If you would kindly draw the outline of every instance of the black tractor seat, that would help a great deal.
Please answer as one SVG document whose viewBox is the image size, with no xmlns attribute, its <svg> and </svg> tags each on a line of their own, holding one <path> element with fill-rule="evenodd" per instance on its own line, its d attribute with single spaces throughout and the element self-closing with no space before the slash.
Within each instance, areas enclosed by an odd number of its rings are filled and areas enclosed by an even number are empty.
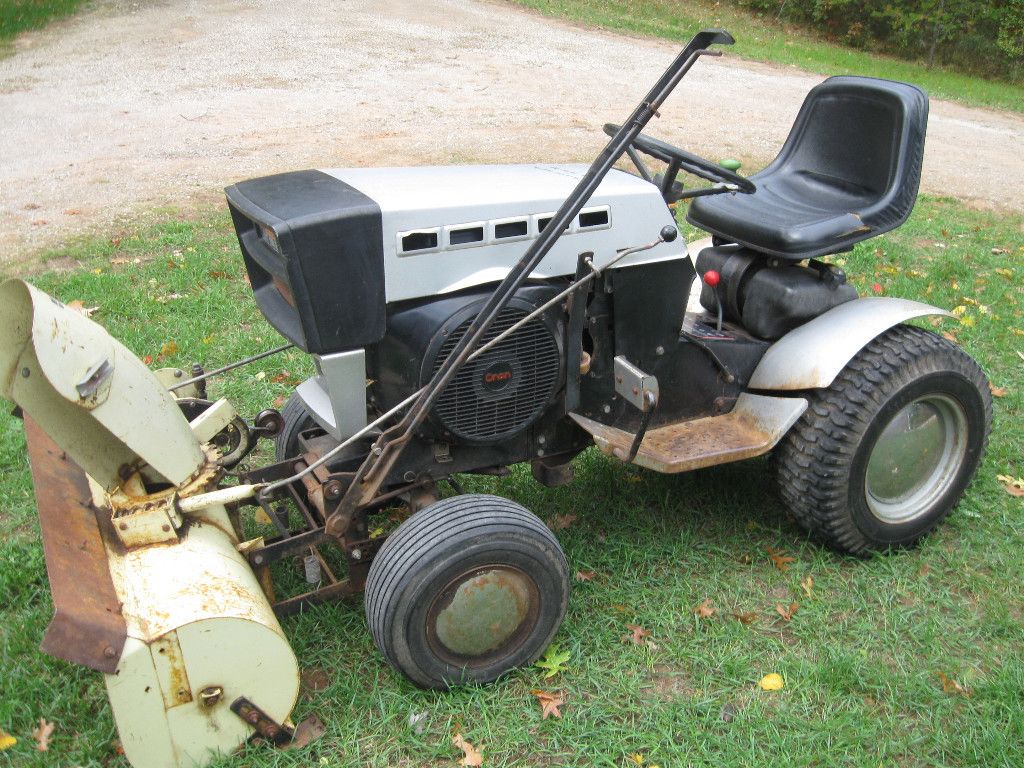
<svg viewBox="0 0 1024 768">
<path fill-rule="evenodd" d="M 770 165 L 750 178 L 758 185 L 755 193 L 706 196 L 692 200 L 687 221 L 725 241 L 739 243 L 758 252 L 785 259 L 801 260 L 850 249 L 856 243 L 900 226 L 912 211 L 919 187 L 928 115 L 928 98 L 920 88 L 904 83 L 864 77 L 841 76 L 828 79 L 810 91 L 778 156 Z"/>
</svg>

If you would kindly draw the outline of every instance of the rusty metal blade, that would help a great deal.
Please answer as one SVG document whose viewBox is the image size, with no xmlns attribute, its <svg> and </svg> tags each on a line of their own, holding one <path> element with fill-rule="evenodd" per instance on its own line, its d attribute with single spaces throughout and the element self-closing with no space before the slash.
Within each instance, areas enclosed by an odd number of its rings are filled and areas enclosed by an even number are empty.
<svg viewBox="0 0 1024 768">
<path fill-rule="evenodd" d="M 85 473 L 26 415 L 24 419 L 48 575 L 55 611 L 41 644 L 41 649 L 50 655 L 106 673 L 115 671 L 126 637 L 126 626 L 111 578 L 100 526 L 91 503 L 91 496 Z"/>
</svg>

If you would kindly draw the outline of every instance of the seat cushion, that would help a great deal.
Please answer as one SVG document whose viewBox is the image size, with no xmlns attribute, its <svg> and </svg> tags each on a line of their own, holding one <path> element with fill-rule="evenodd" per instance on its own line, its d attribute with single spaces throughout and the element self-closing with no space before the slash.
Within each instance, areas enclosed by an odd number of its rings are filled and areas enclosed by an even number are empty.
<svg viewBox="0 0 1024 768">
<path fill-rule="evenodd" d="M 701 197 L 693 200 L 688 216 L 690 223 L 724 239 L 742 244 L 761 252 L 787 259 L 800 260 L 844 249 L 848 238 L 860 239 L 868 229 L 858 213 L 864 197 L 855 190 L 841 190 L 820 179 L 789 179 L 790 185 L 779 179 L 762 181 L 755 193 L 749 195 L 737 194 Z"/>
</svg>

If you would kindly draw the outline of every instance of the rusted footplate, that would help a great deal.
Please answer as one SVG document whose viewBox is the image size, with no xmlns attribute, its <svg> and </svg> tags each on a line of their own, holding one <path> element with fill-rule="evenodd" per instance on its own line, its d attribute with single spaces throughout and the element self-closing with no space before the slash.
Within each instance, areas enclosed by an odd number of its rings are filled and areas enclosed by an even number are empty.
<svg viewBox="0 0 1024 768">
<path fill-rule="evenodd" d="M 801 398 L 782 398 L 745 394 L 738 399 L 734 409 L 728 414 L 672 424 L 648 431 L 634 460 L 635 464 L 663 473 L 678 473 L 757 456 L 768 452 L 785 434 L 807 408 L 807 401 Z M 627 454 L 634 438 L 633 434 L 595 421 L 572 412 L 572 419 L 593 436 L 594 442 L 602 452 L 613 456 L 616 449 Z"/>
<path fill-rule="evenodd" d="M 45 633 L 41 648 L 47 654 L 106 673 L 115 671 L 126 637 L 126 626 L 109 572 L 105 549 L 96 515 L 91 505 L 91 496 L 85 473 L 26 415 L 24 419 L 49 581 L 55 610 L 55 614 Z"/>
</svg>

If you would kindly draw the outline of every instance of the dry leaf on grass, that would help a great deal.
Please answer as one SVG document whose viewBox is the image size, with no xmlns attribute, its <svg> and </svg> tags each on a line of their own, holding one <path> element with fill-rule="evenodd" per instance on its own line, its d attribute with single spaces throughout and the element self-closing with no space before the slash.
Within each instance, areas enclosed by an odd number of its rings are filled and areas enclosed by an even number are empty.
<svg viewBox="0 0 1024 768">
<path fill-rule="evenodd" d="M 157 360 L 161 361 L 177 353 L 179 349 L 177 343 L 173 340 L 166 342 L 162 345 L 160 352 L 157 356 Z"/>
<path fill-rule="evenodd" d="M 532 690 L 531 692 L 537 699 L 542 708 L 542 720 L 546 719 L 550 716 L 560 719 L 562 716 L 559 707 L 565 704 L 562 692 L 547 692 L 540 690 Z"/>
<path fill-rule="evenodd" d="M 631 643 L 637 645 L 646 646 L 657 651 L 657 647 L 650 639 L 652 632 L 641 626 L 633 624 L 626 624 L 631 633 L 622 636 L 622 641 Z"/>
<path fill-rule="evenodd" d="M 1017 497 L 1024 497 L 1024 479 L 1020 478 L 1016 478 L 1006 475 L 997 475 L 997 480 L 1002 484 L 1005 491 L 1011 495 Z"/>
<path fill-rule="evenodd" d="M 66 307 L 86 317 L 91 317 L 99 308 L 100 306 L 86 307 L 83 301 L 77 299 L 67 303 Z"/>
<path fill-rule="evenodd" d="M 786 622 L 790 621 L 797 612 L 799 607 L 798 603 L 792 602 L 787 608 L 780 604 L 775 607 L 777 612 Z"/>
<path fill-rule="evenodd" d="M 799 583 L 805 594 L 808 598 L 813 598 L 814 579 L 809 575 Z"/>
<path fill-rule="evenodd" d="M 568 528 L 579 518 L 574 514 L 565 514 L 567 515 L 555 514 L 548 523 L 549 528 L 554 531 L 563 530 Z"/>
<path fill-rule="evenodd" d="M 41 752 L 46 752 L 49 748 L 49 742 L 55 728 L 55 724 L 47 721 L 43 718 L 39 718 L 39 727 L 32 731 L 33 738 L 36 740 L 36 749 Z"/>
<path fill-rule="evenodd" d="M 331 681 L 331 677 L 327 670 L 321 667 L 312 667 L 302 670 L 300 677 L 301 687 L 304 693 L 314 693 L 324 690 L 329 687 Z"/>
<path fill-rule="evenodd" d="M 754 622 L 757 618 L 757 612 L 733 612 L 731 615 L 743 624 L 748 625 Z"/>
<path fill-rule="evenodd" d="M 623 642 L 630 642 L 637 645 L 642 645 L 647 638 L 651 636 L 651 632 L 640 625 L 630 624 L 625 625 L 631 632 L 630 634 L 624 635 L 622 637 Z"/>
<path fill-rule="evenodd" d="M 958 694 L 967 697 L 972 696 L 972 691 L 955 680 L 949 677 L 944 673 L 940 671 L 938 675 L 945 693 L 950 694 Z"/>
<path fill-rule="evenodd" d="M 1008 389 L 1005 387 L 998 387 L 994 386 L 990 381 L 989 386 L 991 394 L 996 398 L 1000 398 L 1005 397 L 1008 393 Z"/>
<path fill-rule="evenodd" d="M 576 580 L 583 582 L 588 582 L 593 580 L 597 576 L 596 572 L 592 571 L 578 571 L 575 575 Z"/>
<path fill-rule="evenodd" d="M 783 689 L 785 684 L 781 675 L 776 673 L 771 673 L 766 675 L 760 680 L 758 684 L 761 689 L 767 691 L 777 691 Z"/>
<path fill-rule="evenodd" d="M 482 749 L 475 748 L 471 743 L 467 741 L 459 734 L 455 734 L 452 739 L 453 744 L 458 748 L 463 751 L 464 755 L 459 764 L 468 768 L 482 766 L 483 762 Z"/>
<path fill-rule="evenodd" d="M 774 548 L 768 547 L 766 550 L 774 565 L 779 571 L 784 572 L 788 570 L 790 564 L 796 561 L 796 558 L 786 555 L 780 550 L 775 550 Z"/>
<path fill-rule="evenodd" d="M 718 610 L 713 606 L 711 598 L 707 598 L 694 608 L 694 613 L 700 618 L 709 618 L 715 615 Z"/>
</svg>

